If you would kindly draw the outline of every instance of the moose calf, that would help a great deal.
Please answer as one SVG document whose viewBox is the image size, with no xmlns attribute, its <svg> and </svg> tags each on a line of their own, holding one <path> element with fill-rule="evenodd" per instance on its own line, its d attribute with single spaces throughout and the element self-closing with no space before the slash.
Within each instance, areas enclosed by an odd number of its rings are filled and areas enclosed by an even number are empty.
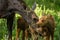
<svg viewBox="0 0 60 40">
<path fill-rule="evenodd" d="M 19 40 L 19 36 L 21 29 L 23 31 L 22 36 L 22 40 L 24 40 L 25 34 L 27 34 L 27 30 L 28 26 L 27 22 L 21 17 L 17 20 L 17 27 L 16 36 L 16 40 Z M 27 38 L 27 35 L 26 36 Z"/>
<path fill-rule="evenodd" d="M 52 15 L 48 14 L 49 15 L 43 15 L 36 24 L 38 25 L 35 29 L 35 30 L 39 35 L 44 37 L 45 40 L 50 40 L 50 36 L 51 38 L 51 40 L 55 40 L 53 38 L 54 34 L 55 24 L 54 17 Z"/>
<path fill-rule="evenodd" d="M 22 29 L 22 40 L 28 40 L 28 37 L 32 38 L 31 37 L 31 35 L 33 40 L 37 40 L 37 36 L 35 30 L 31 27 L 30 27 L 26 21 L 21 17 L 17 20 L 17 27 L 16 36 L 16 40 L 19 40 L 19 35 Z"/>
</svg>

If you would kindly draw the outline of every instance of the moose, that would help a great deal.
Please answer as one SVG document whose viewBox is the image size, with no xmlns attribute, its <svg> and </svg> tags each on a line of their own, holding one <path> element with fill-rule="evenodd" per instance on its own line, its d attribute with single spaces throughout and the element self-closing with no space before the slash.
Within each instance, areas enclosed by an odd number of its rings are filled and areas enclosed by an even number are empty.
<svg viewBox="0 0 60 40">
<path fill-rule="evenodd" d="M 53 36 L 54 38 L 54 34 L 55 25 L 55 21 L 54 17 L 50 14 L 46 15 L 43 15 L 42 18 L 41 16 L 38 22 L 36 24 L 39 26 L 36 26 L 35 30 L 38 34 L 44 38 L 44 40 L 50 40 L 51 37 L 51 40 L 54 40 Z"/>
<path fill-rule="evenodd" d="M 26 3 L 22 0 L 0 0 L 0 18 L 4 18 L 7 19 L 7 23 L 8 35 L 9 35 L 8 40 L 12 40 L 12 29 L 13 25 L 12 27 L 14 18 L 16 12 L 19 12 L 17 13 L 23 17 L 23 19 L 25 19 L 27 23 L 31 26 L 36 23 L 34 21 L 34 20 L 38 20 L 38 18 L 34 12 L 35 11 L 33 11 L 28 7 L 27 7 Z M 36 26 L 35 24 L 34 26 Z M 33 16 L 34 16 L 34 17 L 33 18 Z M 32 25 L 32 23 L 33 23 L 33 24 Z"/>
<path fill-rule="evenodd" d="M 16 40 L 19 40 L 19 35 L 22 29 L 23 32 L 22 32 L 22 40 L 28 40 L 29 36 L 30 36 L 30 38 L 32 37 L 33 40 L 37 40 L 37 37 L 36 37 L 37 36 L 35 30 L 33 30 L 33 28 L 22 17 L 19 17 L 19 19 L 17 20 L 17 31 L 16 31 Z M 38 18 L 35 19 L 35 15 L 33 14 L 34 12 L 31 12 L 30 14 L 32 13 L 32 17 L 34 17 L 32 18 L 34 21 L 33 22 L 36 23 L 38 21 Z M 32 9 L 34 11 L 35 8 L 36 8 L 36 2 L 33 4 Z M 34 26 L 36 27 L 35 24 L 34 25 L 32 25 L 34 27 Z M 35 37 L 33 38 L 34 35 Z M 34 19 L 33 18 L 34 18 Z M 36 20 L 37 19 L 37 20 Z M 33 24 L 33 23 L 32 23 Z M 30 26 L 30 27 L 29 26 Z"/>
<path fill-rule="evenodd" d="M 34 39 L 32 40 L 37 40 L 38 36 L 37 38 L 37 34 L 33 28 L 29 26 L 29 25 L 22 17 L 19 17 L 18 21 L 17 19 L 17 25 L 16 36 L 16 40 L 19 40 L 19 36 L 21 31 L 22 31 L 22 40 L 28 40 L 30 38 Z"/>
<path fill-rule="evenodd" d="M 26 37 L 26 40 L 28 40 L 29 34 L 31 36 L 33 40 L 38 40 L 38 35 L 42 36 L 44 39 L 45 40 L 50 40 L 50 36 L 51 38 L 51 40 L 55 40 L 53 38 L 54 35 L 55 23 L 54 17 L 50 14 L 47 15 L 42 15 L 42 18 L 41 16 L 37 22 L 36 21 L 36 26 L 32 27 L 29 27 L 28 23 L 22 18 L 19 18 L 17 22 L 17 26 L 16 39 L 20 38 L 19 37 L 19 34 L 21 30 L 23 30 L 23 34 L 21 35 L 23 35 L 22 40 L 25 40 Z"/>
<path fill-rule="evenodd" d="M 17 27 L 16 36 L 16 40 L 19 40 L 19 35 L 22 29 L 22 40 L 25 40 L 25 38 L 26 36 L 26 40 L 29 39 L 28 38 L 27 34 L 28 36 L 28 28 L 29 26 L 27 22 L 21 17 L 17 20 Z"/>
</svg>

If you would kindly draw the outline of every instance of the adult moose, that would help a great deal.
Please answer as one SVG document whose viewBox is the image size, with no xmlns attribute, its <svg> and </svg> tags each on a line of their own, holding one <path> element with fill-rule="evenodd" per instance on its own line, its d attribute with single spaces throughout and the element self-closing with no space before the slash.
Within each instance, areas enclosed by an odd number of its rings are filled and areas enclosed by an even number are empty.
<svg viewBox="0 0 60 40">
<path fill-rule="evenodd" d="M 20 15 L 23 17 L 23 19 L 25 19 L 26 21 L 30 26 L 33 26 L 33 24 L 35 24 L 34 20 L 38 20 L 38 18 L 37 17 L 36 14 L 32 10 L 29 9 L 23 0 L 0 0 L 0 18 L 6 18 L 7 19 L 7 28 L 8 28 L 8 34 L 9 34 L 8 40 L 12 40 L 12 24 L 13 24 L 13 19 L 14 19 L 15 13 L 16 11 L 19 12 Z M 36 25 L 34 25 L 35 27 Z M 35 16 L 33 17 L 33 16 Z M 34 23 L 32 24 L 32 23 Z"/>
</svg>

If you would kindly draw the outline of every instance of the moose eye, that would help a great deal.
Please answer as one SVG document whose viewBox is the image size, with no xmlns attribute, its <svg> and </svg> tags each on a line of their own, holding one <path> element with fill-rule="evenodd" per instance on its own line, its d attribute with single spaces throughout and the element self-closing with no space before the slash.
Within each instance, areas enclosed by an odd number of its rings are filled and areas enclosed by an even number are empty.
<svg viewBox="0 0 60 40">
<path fill-rule="evenodd" d="M 44 20 L 41 21 L 44 22 Z"/>
</svg>

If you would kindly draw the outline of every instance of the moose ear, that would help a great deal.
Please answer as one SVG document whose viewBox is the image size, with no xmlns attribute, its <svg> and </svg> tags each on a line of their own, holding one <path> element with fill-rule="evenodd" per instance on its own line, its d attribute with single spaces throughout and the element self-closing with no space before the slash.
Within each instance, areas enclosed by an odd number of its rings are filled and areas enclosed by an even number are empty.
<svg viewBox="0 0 60 40">
<path fill-rule="evenodd" d="M 35 10 L 36 6 L 36 2 L 35 1 L 32 7 L 32 10 Z"/>
</svg>

